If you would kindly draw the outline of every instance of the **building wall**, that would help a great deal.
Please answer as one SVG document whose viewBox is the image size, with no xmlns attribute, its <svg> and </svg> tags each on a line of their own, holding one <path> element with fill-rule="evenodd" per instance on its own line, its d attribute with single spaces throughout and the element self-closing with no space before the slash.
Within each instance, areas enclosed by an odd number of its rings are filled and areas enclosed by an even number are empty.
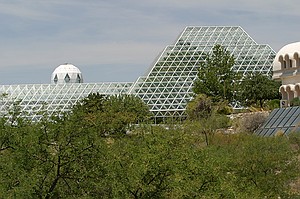
<svg viewBox="0 0 300 199">
<path fill-rule="evenodd" d="M 285 46 L 280 49 L 275 58 L 273 64 L 273 79 L 282 81 L 282 85 L 279 89 L 279 93 L 280 92 L 282 96 L 282 100 L 286 100 L 287 101 L 287 105 L 289 105 L 291 100 L 295 98 L 299 98 L 300 96 L 300 57 L 299 59 L 300 51 L 300 42 L 295 42 L 297 43 L 292 43 Z"/>
</svg>

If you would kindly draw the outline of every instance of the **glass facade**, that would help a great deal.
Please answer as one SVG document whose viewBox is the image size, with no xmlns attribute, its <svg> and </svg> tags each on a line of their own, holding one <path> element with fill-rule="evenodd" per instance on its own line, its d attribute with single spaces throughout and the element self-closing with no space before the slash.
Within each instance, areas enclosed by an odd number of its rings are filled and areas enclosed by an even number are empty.
<svg viewBox="0 0 300 199">
<path fill-rule="evenodd" d="M 50 114 L 61 111 L 69 111 L 72 106 L 81 99 L 88 96 L 91 93 L 96 93 L 96 92 L 107 95 L 112 95 L 116 94 L 127 93 L 131 87 L 133 83 L 66 83 L 64 84 L 39 84 L 17 85 L 4 85 L 0 86 L 0 91 L 2 95 L 0 102 L 0 111 L 2 115 L 6 113 L 9 108 L 16 102 L 18 102 L 22 112 L 33 120 L 39 120 L 40 116 L 40 112 L 46 110 Z"/>
<path fill-rule="evenodd" d="M 156 118 L 160 117 L 164 118 L 169 117 L 178 117 L 183 116 L 187 102 L 192 99 L 193 95 L 192 89 L 193 83 L 197 76 L 197 72 L 199 68 L 199 64 L 204 58 L 206 54 L 211 52 L 213 47 L 218 44 L 223 46 L 235 56 L 235 64 L 232 69 L 245 75 L 249 73 L 258 72 L 265 74 L 271 75 L 272 69 L 272 63 L 276 54 L 270 46 L 258 44 L 240 27 L 231 27 L 210 26 L 206 27 L 186 27 L 173 45 L 168 45 L 154 63 L 146 77 L 140 77 L 134 84 L 130 92 L 139 96 L 149 105 Z"/>
<path fill-rule="evenodd" d="M 276 54 L 269 45 L 257 44 L 241 27 L 235 26 L 202 26 L 196 27 L 186 27 L 176 40 L 174 44 L 167 46 L 149 69 L 146 75 L 138 78 L 135 82 L 129 83 L 83 83 L 48 85 L 41 85 L 37 84 L 29 85 L 8 85 L 0 86 L 0 91 L 3 95 L 0 106 L 0 110 L 3 114 L 9 105 L 15 101 L 20 100 L 20 106 L 22 110 L 30 113 L 31 117 L 38 118 L 38 112 L 44 106 L 50 114 L 58 110 L 63 111 L 69 110 L 71 106 L 79 100 L 85 97 L 90 93 L 97 92 L 102 94 L 109 95 L 124 93 L 138 96 L 145 101 L 156 118 L 183 117 L 187 102 L 192 99 L 193 95 L 192 89 L 195 78 L 196 80 L 199 63 L 204 60 L 205 55 L 210 52 L 215 45 L 219 44 L 223 46 L 233 54 L 235 58 L 235 64 L 232 70 L 246 74 L 256 72 L 270 75 L 272 71 L 272 63 Z"/>
</svg>

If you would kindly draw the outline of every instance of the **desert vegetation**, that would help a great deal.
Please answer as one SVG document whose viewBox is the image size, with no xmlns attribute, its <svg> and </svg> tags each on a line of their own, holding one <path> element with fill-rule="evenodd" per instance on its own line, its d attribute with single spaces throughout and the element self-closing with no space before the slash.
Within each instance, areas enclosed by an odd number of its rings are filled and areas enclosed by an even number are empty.
<svg viewBox="0 0 300 199">
<path fill-rule="evenodd" d="M 276 90 L 276 84 L 267 77 L 256 74 L 247 76 L 244 80 L 230 70 L 235 59 L 221 46 L 216 46 L 213 51 L 201 65 L 199 69 L 199 75 L 194 86 L 195 98 L 186 106 L 186 118 L 179 122 L 152 124 L 152 116 L 147 105 L 138 97 L 128 95 L 106 96 L 96 93 L 90 95 L 73 106 L 70 112 L 59 112 L 49 116 L 46 111 L 41 111 L 41 120 L 33 122 L 21 112 L 16 102 L 7 108 L 7 114 L 0 117 L 0 198 L 125 198 L 141 199 L 166 198 L 174 199 L 205 198 L 295 198 L 300 196 L 300 176 L 299 172 L 300 134 L 292 133 L 287 136 L 279 133 L 273 137 L 257 137 L 253 131 L 267 118 L 264 114 L 253 114 L 230 119 L 233 112 L 231 104 L 237 100 L 249 110 L 271 109 L 276 107 L 278 102 L 276 92 L 269 96 L 256 95 L 254 86 L 268 84 L 268 90 Z M 234 128 L 229 134 L 227 128 Z M 261 86 L 258 90 L 264 92 Z"/>
</svg>

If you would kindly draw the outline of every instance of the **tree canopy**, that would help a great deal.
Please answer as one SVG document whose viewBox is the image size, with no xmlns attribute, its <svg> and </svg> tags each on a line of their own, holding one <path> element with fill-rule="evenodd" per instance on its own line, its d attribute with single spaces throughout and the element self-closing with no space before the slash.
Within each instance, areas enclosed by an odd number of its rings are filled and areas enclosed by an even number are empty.
<svg viewBox="0 0 300 199">
<path fill-rule="evenodd" d="M 95 129 L 101 136 L 123 134 L 129 129 L 131 125 L 146 121 L 150 117 L 150 113 L 149 108 L 140 98 L 130 95 L 125 95 L 107 96 L 101 95 L 97 93 L 94 93 L 85 98 L 82 100 L 73 107 L 73 113 L 71 116 L 72 119 L 82 124 L 82 126 Z"/>
<path fill-rule="evenodd" d="M 237 95 L 238 96 L 238 100 L 240 101 L 242 105 L 246 106 L 257 105 L 261 108 L 263 108 L 264 104 L 264 102 L 268 100 L 279 99 L 280 97 L 279 91 L 280 83 L 273 80 L 269 77 L 260 73 L 255 73 L 253 74 L 249 74 L 243 78 L 241 82 L 238 87 L 239 87 Z"/>
<path fill-rule="evenodd" d="M 137 199 L 156 198 L 169 198 L 173 199 L 190 198 L 296 198 L 300 195 L 299 182 L 300 176 L 299 172 L 300 134 L 292 134 L 287 137 L 260 137 L 244 134 L 226 134 L 218 133 L 210 140 L 209 145 L 202 131 L 206 129 L 213 129 L 221 123 L 218 119 L 208 120 L 204 127 L 189 125 L 171 125 L 167 128 L 157 125 L 139 125 L 129 134 L 122 136 L 102 136 L 99 132 L 106 124 L 92 118 L 108 116 L 103 114 L 104 109 L 112 113 L 117 113 L 123 110 L 125 114 L 134 112 L 139 109 L 129 96 L 119 96 L 109 97 L 96 94 L 76 105 L 72 113 L 54 115 L 49 118 L 46 114 L 39 122 L 32 122 L 17 115 L 21 113 L 17 107 L 13 107 L 10 112 L 18 119 L 11 123 L 11 117 L 0 117 L 0 198 L 85 198 L 89 199 L 96 198 L 133 198 Z M 209 98 L 199 98 L 199 101 L 204 100 L 203 106 L 210 106 Z M 109 117 L 106 122 L 115 122 L 113 117 Z M 211 111 L 207 109 L 205 115 L 211 115 Z M 91 109 L 86 109 L 92 104 Z"/>
<path fill-rule="evenodd" d="M 221 101 L 217 103 L 213 103 L 211 98 L 206 96 L 205 94 L 199 94 L 191 101 L 187 105 L 186 109 L 187 119 L 185 122 L 190 126 L 194 126 L 197 132 L 201 132 L 201 134 L 205 135 L 207 146 L 209 143 L 209 137 L 213 136 L 217 129 L 226 128 L 230 125 L 230 119 L 225 115 L 231 111 L 231 109 L 226 102 Z"/>
<path fill-rule="evenodd" d="M 199 94 L 201 93 L 213 98 L 214 101 L 218 101 L 221 99 L 226 100 L 230 102 L 233 100 L 236 80 L 238 79 L 238 74 L 231 70 L 235 62 L 233 55 L 222 46 L 220 45 L 215 45 L 211 53 L 207 55 L 204 61 L 200 63 L 199 70 L 198 69 L 197 79 L 195 80 L 193 89 L 194 93 Z"/>
<path fill-rule="evenodd" d="M 242 134 L 228 135 L 216 134 L 209 145 L 205 145 L 204 137 L 194 129 L 173 127 L 169 129 L 157 126 L 141 126 L 135 133 L 121 137 L 101 137 L 93 128 L 83 128 L 77 122 L 61 117 L 50 121 L 46 120 L 38 123 L 24 123 L 11 126 L 1 122 L 0 141 L 1 146 L 0 157 L 0 193 L 3 198 L 136 198 L 217 198 L 221 197 L 226 198 L 287 198 L 295 193 L 291 192 L 289 184 L 296 181 L 299 171 L 298 162 L 299 147 L 292 148 L 289 139 L 273 137 L 263 138 Z M 294 145 L 298 144 L 299 136 L 292 139 Z"/>
</svg>

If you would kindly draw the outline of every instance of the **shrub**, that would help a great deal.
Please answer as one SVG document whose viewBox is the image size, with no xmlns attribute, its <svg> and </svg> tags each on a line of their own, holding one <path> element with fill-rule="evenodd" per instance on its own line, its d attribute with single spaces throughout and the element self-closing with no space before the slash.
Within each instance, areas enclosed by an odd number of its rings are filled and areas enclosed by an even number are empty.
<svg viewBox="0 0 300 199">
<path fill-rule="evenodd" d="M 266 106 L 268 110 L 273 110 L 277 108 L 280 108 L 280 100 L 279 99 L 275 99 L 273 100 L 267 101 Z"/>
<path fill-rule="evenodd" d="M 295 97 L 292 101 L 291 99 L 290 106 L 300 106 L 300 100 L 298 97 L 296 99 Z"/>
<path fill-rule="evenodd" d="M 226 101 L 221 101 L 217 102 L 214 106 L 216 110 L 217 113 L 223 115 L 229 115 L 233 113 L 233 109 L 232 107 L 228 105 L 228 101 L 224 100 Z"/>
<path fill-rule="evenodd" d="M 211 116 L 212 112 L 212 100 L 204 94 L 198 94 L 193 100 L 187 104 L 186 111 L 188 118 L 192 120 L 203 118 L 207 118 Z"/>
<path fill-rule="evenodd" d="M 257 128 L 265 121 L 268 115 L 267 112 L 254 112 L 256 113 L 243 114 L 243 116 L 242 117 L 238 119 L 238 131 L 245 133 L 254 133 Z"/>
</svg>

